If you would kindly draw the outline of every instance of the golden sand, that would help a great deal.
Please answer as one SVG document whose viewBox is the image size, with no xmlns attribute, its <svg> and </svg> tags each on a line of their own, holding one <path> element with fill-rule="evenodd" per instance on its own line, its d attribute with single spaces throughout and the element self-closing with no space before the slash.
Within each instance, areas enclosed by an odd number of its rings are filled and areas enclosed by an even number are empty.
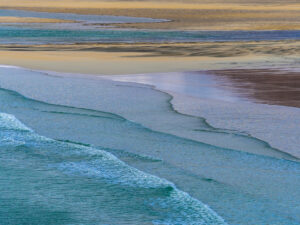
<svg viewBox="0 0 300 225">
<path fill-rule="evenodd" d="M 184 71 L 189 71 L 207 69 L 215 69 L 218 62 L 223 63 L 232 60 L 242 61 L 241 57 L 233 59 L 233 58 L 227 60 L 208 57 L 195 57 L 192 59 L 185 57 L 178 57 L 174 58 L 166 57 L 158 57 L 152 58 L 136 57 L 128 59 L 130 54 L 96 52 L 66 51 L 42 52 L 44 51 L 35 52 L 19 51 L 15 52 L 11 51 L 0 51 L 0 64 L 7 65 L 19 66 L 32 69 L 41 70 L 46 70 L 70 73 L 93 74 L 111 75 L 118 74 L 136 74 L 161 72 Z M 245 59 L 245 61 L 249 61 L 249 59 Z M 136 54 L 131 54 L 136 56 Z"/>
<path fill-rule="evenodd" d="M 188 43 L 107 43 L 98 44 L 90 43 L 85 44 L 41 45 L 0 45 L 0 51 L 35 51 L 51 52 L 55 51 L 62 52 L 79 52 L 86 53 L 84 52 L 99 53 L 116 53 L 121 54 L 120 57 L 130 59 L 135 57 L 149 59 L 159 57 L 187 57 L 192 59 L 196 57 L 209 57 L 220 58 L 233 57 L 257 55 L 258 56 L 300 56 L 300 41 L 261 41 L 257 42 L 253 41 L 251 42 L 210 42 Z"/>
<path fill-rule="evenodd" d="M 289 3 L 289 1 L 285 1 L 285 4 L 271 4 L 265 5 L 264 1 L 257 1 L 251 4 L 241 1 L 233 3 L 229 1 L 210 1 L 210 2 L 198 0 L 199 1 L 168 1 L 164 0 L 160 1 L 109 1 L 97 0 L 99 1 L 91 0 L 42 0 L 44 1 L 36 0 L 1 0 L 0 7 L 34 7 L 57 8 L 81 8 L 85 9 L 90 8 L 90 9 L 94 8 L 111 9 L 113 8 L 118 9 L 129 9 L 127 8 L 136 9 L 194 9 L 217 10 L 261 10 L 265 11 L 284 10 L 300 10 L 300 4 L 294 3 Z"/>
<path fill-rule="evenodd" d="M 150 43 L 130 44 L 105 44 L 30 46 L 0 46 L 0 64 L 17 65 L 35 69 L 50 70 L 65 72 L 70 72 L 100 74 L 116 74 L 194 70 L 238 67 L 243 65 L 256 67 L 256 63 L 274 62 L 274 64 L 283 62 L 288 58 L 299 58 L 300 52 L 300 42 L 294 41 L 266 42 L 205 43 L 157 44 Z M 300 29 L 300 4 L 299 0 L 242 0 L 164 0 L 156 1 L 152 0 L 134 1 L 72 0 L 0 0 L 0 8 L 20 9 L 49 12 L 66 12 L 86 14 L 117 15 L 168 19 L 172 22 L 157 23 L 125 24 L 118 24 L 119 27 L 131 28 L 205 30 L 289 30 Z M 6 19 L 6 20 L 22 22 L 33 22 L 37 20 L 33 18 L 20 19 L 16 18 Z M 37 19 L 40 23 L 43 19 Z"/>
<path fill-rule="evenodd" d="M 179 29 L 224 30 L 273 30 L 290 29 L 288 30 L 300 29 L 300 3 L 296 0 L 275 1 L 267 0 L 260 1 L 256 0 L 231 0 L 227 1 L 223 0 L 199 0 L 173 1 L 167 0 L 155 1 L 151 0 L 137 1 L 114 1 L 92 0 L 2 0 L 0 3 L 0 8 L 6 8 L 25 9 L 38 11 L 61 12 L 69 12 L 87 14 L 117 15 L 140 17 L 144 17 L 168 19 L 172 22 L 156 23 L 134 24 L 123 24 L 119 27 L 124 27 L 158 29 Z"/>
<path fill-rule="evenodd" d="M 46 70 L 51 70 L 61 72 L 92 74 L 131 74 L 161 72 L 190 71 L 213 69 L 239 68 L 243 67 L 250 68 L 257 68 L 260 66 L 266 66 L 275 65 L 279 67 L 285 63 L 291 64 L 300 56 L 300 42 L 294 42 L 290 43 L 284 42 L 256 42 L 248 43 L 213 43 L 179 44 L 129 44 L 109 45 L 105 44 L 99 45 L 71 45 L 57 46 L 53 45 L 33 46 L 0 46 L 0 64 L 20 66 L 33 69 Z"/>
</svg>

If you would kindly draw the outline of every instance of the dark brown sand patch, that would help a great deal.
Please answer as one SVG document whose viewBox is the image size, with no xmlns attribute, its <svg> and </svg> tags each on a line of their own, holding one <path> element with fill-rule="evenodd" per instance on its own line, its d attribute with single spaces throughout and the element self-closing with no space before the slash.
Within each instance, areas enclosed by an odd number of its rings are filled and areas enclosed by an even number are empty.
<svg viewBox="0 0 300 225">
<path fill-rule="evenodd" d="M 248 98 L 253 100 L 256 102 L 274 105 L 279 105 L 296 107 L 300 107 L 300 71 L 279 70 L 273 69 L 231 69 L 227 70 L 221 70 L 209 71 L 209 73 L 215 76 L 222 84 L 220 85 L 224 88 L 229 89 L 242 97 Z"/>
</svg>

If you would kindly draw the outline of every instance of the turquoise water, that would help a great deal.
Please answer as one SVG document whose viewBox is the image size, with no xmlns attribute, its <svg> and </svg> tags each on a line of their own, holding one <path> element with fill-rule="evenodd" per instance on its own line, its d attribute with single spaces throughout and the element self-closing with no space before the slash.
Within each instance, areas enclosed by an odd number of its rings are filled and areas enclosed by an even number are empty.
<svg viewBox="0 0 300 225">
<path fill-rule="evenodd" d="M 193 117 L 176 112 L 171 104 L 171 96 L 146 86 L 135 86 L 130 83 L 82 79 L 68 79 L 53 75 L 18 68 L 0 67 L 0 224 L 184 224 L 188 225 L 249 224 L 295 225 L 300 223 L 300 164 L 295 158 L 270 146 L 267 142 L 255 138 L 243 132 L 211 127 L 204 118 Z M 0 16 L 11 16 L 68 19 L 76 20 L 81 23 L 76 25 L 60 24 L 49 25 L 13 24 L 0 26 L 0 44 L 32 44 L 55 43 L 104 42 L 173 42 L 214 41 L 280 40 L 300 39 L 299 31 L 233 31 L 229 32 L 197 31 L 163 31 L 100 29 L 90 24 L 94 23 L 159 22 L 155 20 L 142 18 L 79 15 L 73 14 L 41 13 L 10 10 L 0 10 Z M 16 89 L 26 93 L 33 98 L 27 97 L 5 88 Z M 211 90 L 203 88 L 200 94 L 212 95 Z M 40 97 L 48 102 L 34 100 Z M 79 107 L 65 106 L 75 104 Z"/>
<path fill-rule="evenodd" d="M 223 219 L 230 224 L 299 224 L 299 184 L 300 167 L 299 162 L 248 153 L 211 145 L 183 138 L 164 132 L 159 132 L 127 119 L 115 113 L 45 103 L 27 98 L 15 92 L 0 88 L 0 134 L 0 180 L 1 184 L 0 219 L 6 223 L 21 224 L 140 224 L 223 224 Z M 162 107 L 160 101 L 168 101 L 164 94 L 147 88 L 119 87 L 119 92 L 131 90 L 134 94 L 156 102 L 156 107 Z M 197 123 L 198 129 L 209 128 L 211 134 L 219 135 L 217 130 L 212 129 L 206 124 Z M 131 103 L 129 99 L 124 105 L 118 103 L 117 107 L 122 108 Z M 6 70 L 7 74 L 13 75 L 13 70 Z M 248 142 L 250 146 L 260 147 L 259 143 L 254 145 Z M 27 76 L 36 72 L 26 71 Z M 112 83 L 109 89 L 113 89 L 116 84 Z M 177 120 L 185 116 L 178 114 Z M 110 93 L 104 98 L 109 101 Z M 76 89 L 74 83 L 67 81 L 71 85 Z M 45 138 L 37 133 L 53 138 Z M 84 86 L 85 82 L 81 79 L 80 83 Z M 55 78 L 63 82 L 63 78 Z M 150 111 L 149 105 L 144 106 Z M 47 82 L 50 89 L 51 82 Z M 234 143 L 238 139 L 231 139 Z M 110 91 L 107 87 L 104 92 Z M 144 100 L 145 105 L 150 103 Z M 156 114 L 152 108 L 151 113 Z"/>
<path fill-rule="evenodd" d="M 125 164 L 109 153 L 99 149 L 52 140 L 38 135 L 18 121 L 13 115 L 0 113 L 0 160 L 1 192 L 0 197 L 1 201 L 0 218 L 2 224 L 150 224 L 225 224 L 223 220 L 201 202 L 178 190 L 172 183 L 154 176 L 144 173 Z"/>
<path fill-rule="evenodd" d="M 91 42 L 100 43 L 122 42 L 126 43 L 143 42 L 191 42 L 232 41 L 249 41 L 272 40 L 298 40 L 300 37 L 300 31 L 171 31 L 149 30 L 129 30 L 107 29 L 68 29 L 66 25 L 61 28 L 52 28 L 48 29 L 42 28 L 14 26 L 2 26 L 0 28 L 0 44 L 52 44 L 83 43 Z"/>
</svg>

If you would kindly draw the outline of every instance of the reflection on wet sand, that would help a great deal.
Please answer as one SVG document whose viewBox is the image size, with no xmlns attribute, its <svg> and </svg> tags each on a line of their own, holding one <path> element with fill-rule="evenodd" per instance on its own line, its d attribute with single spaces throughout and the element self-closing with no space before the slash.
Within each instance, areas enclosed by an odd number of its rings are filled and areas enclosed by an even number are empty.
<svg viewBox="0 0 300 225">
<path fill-rule="evenodd" d="M 228 70 L 220 70 L 210 71 L 209 74 L 216 76 L 218 80 L 222 81 L 221 86 L 234 92 L 242 97 L 249 98 L 256 102 L 277 105 L 289 106 L 296 107 L 300 107 L 300 71 L 279 70 L 273 69 L 230 69 Z"/>
</svg>

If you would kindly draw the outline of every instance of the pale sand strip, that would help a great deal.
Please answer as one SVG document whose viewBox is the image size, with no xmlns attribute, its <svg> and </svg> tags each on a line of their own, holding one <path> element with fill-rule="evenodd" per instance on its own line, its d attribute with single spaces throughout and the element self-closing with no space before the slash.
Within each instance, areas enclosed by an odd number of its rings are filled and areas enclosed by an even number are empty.
<svg viewBox="0 0 300 225">
<path fill-rule="evenodd" d="M 247 57 L 249 56 L 239 57 L 218 58 L 216 57 L 186 57 L 182 56 L 176 57 L 155 57 L 151 58 L 147 57 L 136 57 L 137 53 L 114 53 L 70 51 L 50 52 L 49 51 L 45 52 L 7 51 L 0 51 L 0 64 L 5 65 L 14 65 L 32 69 L 43 70 L 49 70 L 58 72 L 92 74 L 104 74 L 108 75 L 121 74 L 134 74 L 145 73 L 164 72 L 187 71 L 192 71 L 218 69 L 241 68 L 261 68 L 270 67 L 274 64 L 279 67 L 285 67 L 295 62 L 293 60 L 278 57 L 267 57 L 263 56 Z M 131 58 L 127 56 L 136 56 Z"/>
<path fill-rule="evenodd" d="M 278 2 L 266 4 L 265 1 L 255 1 L 251 3 L 243 1 L 203 1 L 199 0 L 193 1 L 173 1 L 167 0 L 157 1 L 153 0 L 147 1 L 113 1 L 97 0 L 99 1 L 91 0 L 59 0 L 61 1 L 53 0 L 42 0 L 44 1 L 36 0 L 1 0 L 0 7 L 37 7 L 60 8 L 65 8 L 63 9 L 72 8 L 107 8 L 126 9 L 130 8 L 135 9 L 149 8 L 154 9 L 195 9 L 216 10 L 220 9 L 225 10 L 230 10 L 234 9 L 243 10 L 261 10 L 265 11 L 274 10 L 300 10 L 300 4 L 294 1 L 285 1 L 284 3 L 278 4 Z"/>
<path fill-rule="evenodd" d="M 18 51 L 0 51 L 0 64 L 5 65 L 12 65 L 39 70 L 47 70 L 59 72 L 90 74 L 105 74 L 109 75 L 118 74 L 132 74 L 158 72 L 197 70 L 201 68 L 207 68 L 215 69 L 215 64 L 217 59 L 212 59 L 205 57 L 193 57 L 192 59 L 185 57 L 158 57 L 152 58 L 146 57 L 140 57 L 128 58 L 128 56 L 137 56 L 137 53 L 114 53 L 92 52 L 68 51 L 53 52 L 45 51 L 34 52 Z M 223 64 L 224 60 L 218 60 Z M 240 60 L 237 57 L 236 60 Z"/>
<path fill-rule="evenodd" d="M 0 15 L 0 23 L 70 23 L 75 21 L 68 20 L 52 19 L 43 18 L 25 17 L 7 17 L 9 16 L 5 17 L 1 17 Z"/>
</svg>

